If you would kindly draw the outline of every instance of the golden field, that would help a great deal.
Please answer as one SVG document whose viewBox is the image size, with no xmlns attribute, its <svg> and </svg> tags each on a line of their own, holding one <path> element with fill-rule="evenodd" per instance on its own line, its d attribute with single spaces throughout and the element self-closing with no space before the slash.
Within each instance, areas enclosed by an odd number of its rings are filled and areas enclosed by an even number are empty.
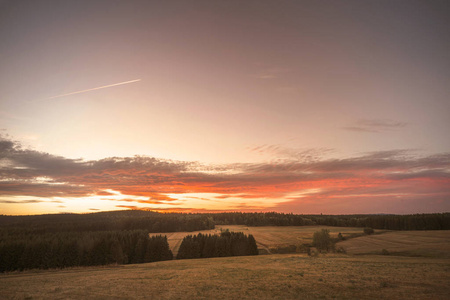
<svg viewBox="0 0 450 300">
<path fill-rule="evenodd" d="M 234 257 L 169 261 L 143 264 L 102 267 L 91 267 L 54 271 L 39 271 L 0 275 L 1 298 L 6 299 L 318 299 L 447 299 L 450 294 L 450 260 L 444 259 L 379 256 L 353 256 L 328 254 L 310 258 L 304 254 L 277 254 L 246 257 Z"/>
<path fill-rule="evenodd" d="M 387 250 L 390 255 L 395 255 L 433 257 L 450 258 L 450 231 L 446 230 L 440 231 L 397 231 L 387 232 L 377 235 L 370 235 L 347 240 L 338 243 L 338 246 L 343 247 L 348 254 L 381 254 L 383 249 Z"/>
</svg>

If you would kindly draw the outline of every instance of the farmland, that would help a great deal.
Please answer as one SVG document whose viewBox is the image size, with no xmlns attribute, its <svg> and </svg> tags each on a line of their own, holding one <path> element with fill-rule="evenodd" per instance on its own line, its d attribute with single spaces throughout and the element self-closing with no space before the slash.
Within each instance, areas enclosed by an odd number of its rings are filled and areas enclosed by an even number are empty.
<svg viewBox="0 0 450 300">
<path fill-rule="evenodd" d="M 384 248 L 388 254 L 395 255 L 433 257 L 450 258 L 450 231 L 446 230 L 444 231 L 398 231 L 388 232 L 378 235 L 370 235 L 348 240 L 338 243 L 338 245 L 344 248 L 348 254 L 380 254 Z"/>
<path fill-rule="evenodd" d="M 318 226 L 272 226 L 250 227 L 242 225 L 222 225 L 220 226 L 216 226 L 216 229 L 191 232 L 181 232 L 161 233 L 149 234 L 152 235 L 167 235 L 170 248 L 176 257 L 182 240 L 186 235 L 202 233 L 205 234 L 218 234 L 222 230 L 227 230 L 238 232 L 243 232 L 246 234 L 252 234 L 255 238 L 259 249 L 269 253 L 270 249 L 292 245 L 299 245 L 312 242 L 312 237 L 314 232 L 324 228 L 330 230 L 330 235 L 335 238 L 340 231 L 345 238 L 351 235 L 351 234 L 362 233 L 362 228 L 342 227 Z"/>
</svg>

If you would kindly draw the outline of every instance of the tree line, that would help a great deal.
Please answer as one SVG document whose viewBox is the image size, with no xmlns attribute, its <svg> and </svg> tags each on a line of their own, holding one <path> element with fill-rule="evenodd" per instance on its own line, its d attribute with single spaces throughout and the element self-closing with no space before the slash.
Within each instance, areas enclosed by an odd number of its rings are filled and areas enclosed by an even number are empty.
<svg viewBox="0 0 450 300">
<path fill-rule="evenodd" d="M 378 229 L 395 230 L 450 230 L 450 213 L 436 213 L 432 214 L 423 214 L 401 215 L 354 215 L 320 216 L 311 216 L 311 218 L 315 224 L 320 225 L 334 226 L 351 227 L 362 227 Z"/>
<path fill-rule="evenodd" d="M 244 213 L 240 212 L 195 214 L 191 213 L 161 213 L 146 211 L 129 210 L 125 211 L 104 212 L 85 214 L 55 214 L 31 216 L 10 216 L 0 215 L 0 230 L 6 230 L 14 236 L 23 232 L 36 234 L 53 232 L 84 231 L 133 230 L 145 230 L 152 233 L 165 232 L 192 231 L 214 229 L 215 225 L 277 226 L 304 226 L 319 225 L 349 227 L 370 227 L 376 229 L 399 230 L 450 230 L 450 213 L 419 214 L 405 215 L 319 215 L 289 214 L 272 212 L 258 213 Z"/>
<path fill-rule="evenodd" d="M 248 236 L 241 232 L 234 232 L 224 231 L 219 235 L 203 234 L 199 233 L 198 235 L 189 235 L 184 238 L 181 244 L 177 255 L 177 259 L 205 258 L 216 257 L 236 256 L 257 255 L 258 251 L 255 239 L 251 234 Z"/>
<path fill-rule="evenodd" d="M 262 213 L 249 213 L 233 212 L 231 213 L 222 213 L 208 214 L 212 219 L 216 225 L 235 225 L 258 226 L 304 226 L 319 225 L 349 227 L 368 227 L 377 229 L 398 230 L 450 230 L 450 213 L 419 214 L 405 215 L 310 215 L 288 214 L 272 212 Z"/>
<path fill-rule="evenodd" d="M 168 213 L 166 214 L 149 211 L 128 210 L 124 211 L 116 211 L 80 214 L 56 214 L 21 216 L 10 216 L 0 215 L 0 228 L 5 229 L 13 235 L 24 233 L 37 234 L 53 232 L 70 232 L 74 231 L 78 232 L 99 231 L 124 230 L 145 230 L 152 233 L 167 232 L 190 231 L 205 230 L 214 228 L 214 223 L 213 218 L 203 214 Z"/>
<path fill-rule="evenodd" d="M 23 234 L 15 238 L 6 239 L 0 235 L 0 272 L 40 268 L 41 269 L 114 264 L 129 264 L 168 260 L 172 259 L 173 255 L 169 247 L 166 236 L 149 236 L 147 232 L 142 230 L 132 231 L 108 231 L 86 232 L 66 232 L 50 233 L 37 235 Z"/>
</svg>

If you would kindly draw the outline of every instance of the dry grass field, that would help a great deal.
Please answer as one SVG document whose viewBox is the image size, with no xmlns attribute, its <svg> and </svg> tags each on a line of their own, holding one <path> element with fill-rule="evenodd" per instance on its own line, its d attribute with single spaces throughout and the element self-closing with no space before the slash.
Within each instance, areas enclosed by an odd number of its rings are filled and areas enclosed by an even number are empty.
<svg viewBox="0 0 450 300">
<path fill-rule="evenodd" d="M 446 230 L 447 231 L 399 231 L 387 232 L 382 234 L 365 236 L 347 240 L 338 243 L 338 246 L 343 247 L 348 254 L 381 254 L 382 250 L 386 249 L 390 255 L 416 256 L 431 257 L 450 258 L 450 231 Z"/>
<path fill-rule="evenodd" d="M 0 299 L 179 299 L 381 299 L 450 299 L 450 231 L 400 231 L 360 237 L 337 243 L 347 250 L 347 254 L 320 254 L 316 257 L 310 257 L 305 254 L 279 254 L 255 256 L 166 261 L 145 264 L 76 268 L 60 270 L 39 270 L 4 274 L 0 274 Z M 317 226 L 307 227 L 262 227 L 224 226 L 221 228 L 253 234 L 261 247 L 272 247 L 311 242 L 313 233 L 323 228 L 330 229 L 332 237 L 340 232 L 345 236 L 362 232 L 362 228 L 344 228 Z M 198 233 L 168 233 L 170 246 L 176 250 L 185 235 Z M 387 249 L 392 255 L 372 255 L 381 253 L 381 249 Z M 215 231 L 201 231 L 206 234 Z"/>
<path fill-rule="evenodd" d="M 5 299 L 238 299 L 423 299 L 447 299 L 450 294 L 450 260 L 446 259 L 385 256 L 378 255 L 354 256 L 329 254 L 316 257 L 309 257 L 303 254 L 272 255 L 185 260 L 177 260 L 144 264 L 101 267 L 92 267 L 51 271 L 33 271 L 0 275 L 0 298 Z"/>
<path fill-rule="evenodd" d="M 312 242 L 313 233 L 322 229 L 329 229 L 331 237 L 336 237 L 340 231 L 345 238 L 354 233 L 363 233 L 363 228 L 341 227 L 319 226 L 272 226 L 250 227 L 242 225 L 219 225 L 215 227 L 217 229 L 191 232 L 181 232 L 163 233 L 149 234 L 152 235 L 167 235 L 170 248 L 175 257 L 182 242 L 183 236 L 201 233 L 206 234 L 216 234 L 220 233 L 220 230 L 227 230 L 238 232 L 243 232 L 246 234 L 252 234 L 255 238 L 259 249 L 263 249 L 269 252 L 271 248 L 281 247 L 291 245 L 299 245 Z"/>
</svg>

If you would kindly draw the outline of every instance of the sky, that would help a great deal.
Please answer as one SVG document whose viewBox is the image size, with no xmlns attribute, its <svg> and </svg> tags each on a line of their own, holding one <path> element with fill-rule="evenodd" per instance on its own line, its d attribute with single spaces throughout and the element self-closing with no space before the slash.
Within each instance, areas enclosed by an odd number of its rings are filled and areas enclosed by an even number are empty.
<svg viewBox="0 0 450 300">
<path fill-rule="evenodd" d="M 305 214 L 395 213 L 400 214 L 450 212 L 450 21 L 450 3 L 446 1 L 383 0 L 247 1 L 64 1 L 0 1 L 0 214 L 17 215 L 68 212 L 78 213 L 125 209 L 148 209 L 165 212 L 272 211 Z"/>
</svg>

